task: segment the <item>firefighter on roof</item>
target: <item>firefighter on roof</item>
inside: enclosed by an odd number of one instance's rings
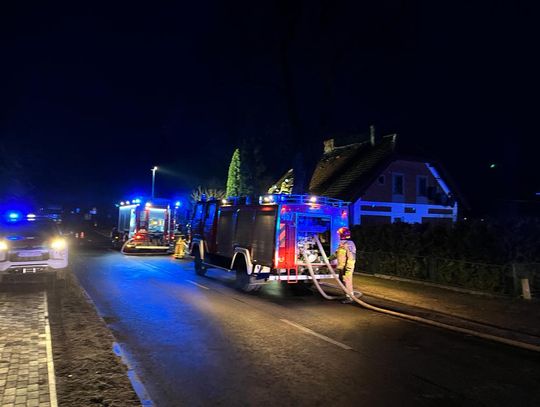
[[[354,293],[353,286],[353,275],[356,259],[356,247],[354,242],[350,239],[351,235],[350,230],[346,227],[341,227],[338,231],[340,242],[338,249],[333,257],[337,260],[337,269],[340,279],[346,287],[348,292]],[[349,294],[347,294],[347,299],[342,302],[344,303],[352,303],[353,301]]]

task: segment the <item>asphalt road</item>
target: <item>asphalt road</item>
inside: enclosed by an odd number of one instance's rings
[[[81,251],[73,257],[73,269],[130,359],[133,366],[157,406],[259,405],[360,406],[448,405],[525,406],[540,405],[540,359],[536,354],[495,344],[379,314],[350,305],[327,301],[309,291],[298,293],[287,286],[273,283],[255,295],[236,292],[232,286],[233,275],[219,270],[210,270],[207,277],[196,276],[191,261],[181,261],[166,257],[127,257],[115,252],[103,249]]]

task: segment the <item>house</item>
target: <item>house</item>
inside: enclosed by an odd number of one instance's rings
[[[308,189],[312,194],[350,201],[350,225],[365,224],[403,222],[412,223],[452,223],[457,220],[458,208],[455,191],[450,186],[440,165],[433,161],[404,156],[396,152],[396,134],[388,135],[376,140],[373,127],[367,139],[343,145],[336,145],[335,138],[324,141],[324,151],[314,170]],[[268,192],[275,193],[284,189],[282,184],[287,180],[287,186],[294,181],[291,169]]]

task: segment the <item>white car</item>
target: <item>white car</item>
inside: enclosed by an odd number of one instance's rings
[[[23,274],[52,274],[59,278],[65,278],[65,271],[68,266],[68,248],[66,239],[62,236],[56,224],[50,220],[31,217],[26,219],[18,219],[0,223],[0,281],[4,279],[6,275]]]

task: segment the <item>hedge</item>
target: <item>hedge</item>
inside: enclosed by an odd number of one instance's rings
[[[477,290],[511,294],[514,288],[510,263],[540,262],[540,224],[539,220],[523,219],[502,223],[478,221],[468,222],[460,222],[451,227],[438,225],[397,223],[393,224],[356,226],[352,230],[352,237],[356,244],[358,253],[357,270],[362,272],[386,274],[415,279],[427,280],[442,284],[458,286]],[[534,284],[539,278],[538,274],[533,274],[530,281]]]

